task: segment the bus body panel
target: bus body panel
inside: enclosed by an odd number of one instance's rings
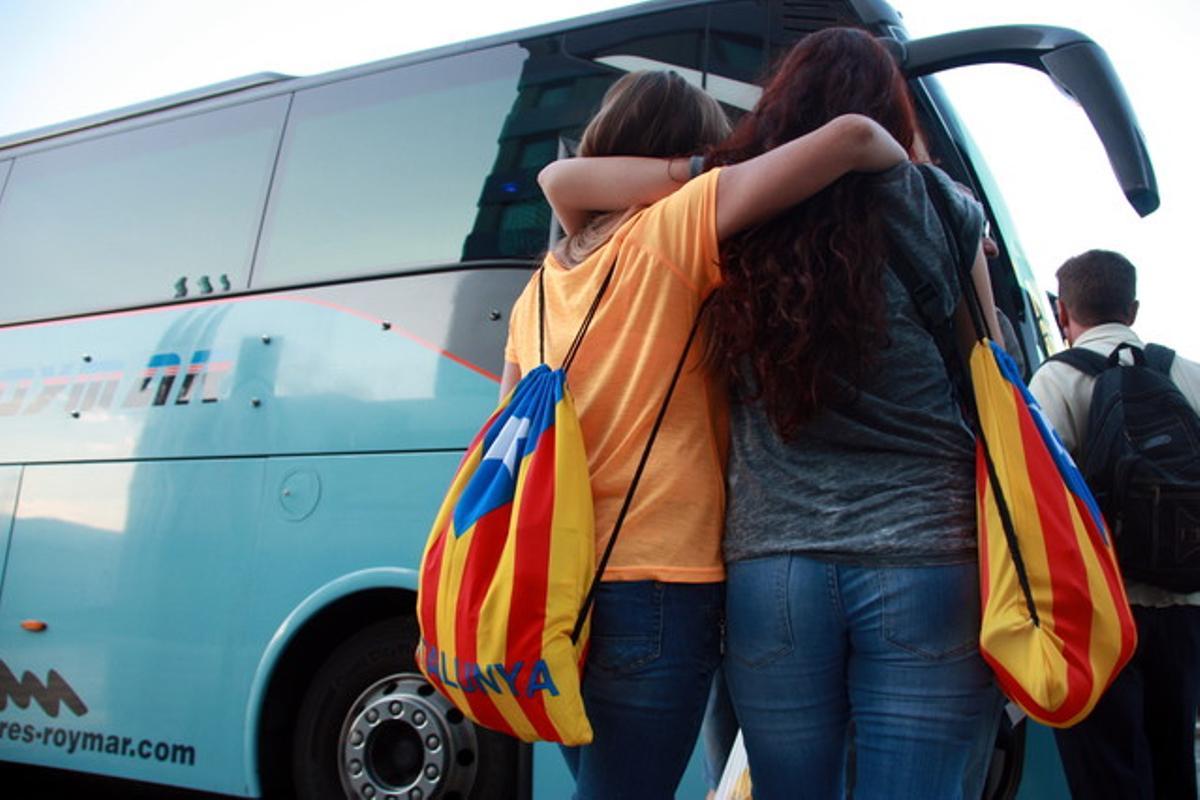
[[[13,327],[0,331],[0,440],[7,442],[1,459],[16,462],[243,456],[259,454],[460,449],[495,401],[509,306],[528,278],[528,269],[499,268],[415,275]]]
[[[32,377],[7,395],[14,412],[0,417],[0,433],[10,441],[4,456],[26,461],[23,502],[15,502],[21,466],[0,467],[0,509],[10,568],[0,599],[0,654],[13,674],[0,715],[0,758],[237,794],[256,794],[257,711],[265,654],[293,626],[351,591],[385,587],[415,589],[415,571],[430,524],[466,442],[497,401],[498,354],[502,352],[508,308],[529,277],[528,268],[493,268],[415,275],[0,329],[3,369]],[[28,617],[50,623],[44,635],[16,629]],[[80,698],[47,711],[55,692]],[[405,565],[406,572],[379,570],[380,564]]]
[[[0,719],[21,729],[15,740],[0,733],[0,758],[253,796],[255,717],[274,658],[307,619],[348,594],[374,588],[416,589],[415,571],[372,568],[383,563],[418,564],[429,523],[461,454],[455,452],[356,456],[153,461],[27,467],[11,550],[14,569],[0,599],[0,629],[5,663],[19,681],[27,670],[45,689],[34,688],[24,709],[8,689],[9,704]],[[160,568],[163,548],[185,551],[187,569],[166,573]],[[187,750],[161,762],[137,750],[144,740],[152,757],[159,744]],[[50,626],[43,634],[15,631],[21,619],[45,619]],[[53,703],[47,692],[59,684],[52,671],[78,701]],[[15,469],[2,473],[15,492]]]
[[[349,591],[368,576],[402,575],[406,578],[376,585],[415,588],[415,574],[433,518],[461,456],[459,452],[348,456],[325,456],[268,459],[263,489],[264,505],[256,547],[246,555],[257,577],[248,600],[246,612],[259,628],[253,637],[265,647],[287,621],[292,626],[302,621],[294,616],[321,599],[332,602],[337,591]],[[404,565],[398,569],[378,570],[380,564]]]
[[[194,787],[212,787],[214,776],[240,774],[241,746],[229,731],[240,731],[246,679],[240,668],[244,595],[250,563],[244,556],[255,535],[251,522],[257,517],[264,467],[262,459],[37,465],[26,467],[12,535],[9,570],[0,601],[0,653],[22,688],[7,687],[8,703],[1,717],[11,727],[0,743],[0,758]],[[31,617],[48,623],[41,634],[19,630],[19,622]]]
[[[1058,754],[1052,729],[1026,718],[1026,743],[1021,783],[1016,796],[1017,800],[1046,800],[1050,798],[1069,798],[1070,793]]]

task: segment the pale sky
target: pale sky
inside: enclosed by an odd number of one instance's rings
[[[1042,289],[1054,289],[1053,272],[1064,258],[1094,246],[1124,252],[1139,268],[1142,311],[1137,328],[1144,338],[1170,345],[1200,361],[1200,327],[1192,323],[1199,284],[1190,233],[1200,222],[1200,169],[1191,153],[1198,117],[1195,104],[1200,46],[1200,3],[1195,0],[1007,0],[985,3],[974,0],[895,0],[913,37],[994,24],[1037,23],[1077,28],[1105,47],[1132,100],[1157,171],[1162,207],[1144,221],[1126,204],[1084,113],[1037,72],[1014,66],[971,67],[945,74],[942,81],[997,179]],[[305,75],[622,5],[610,0],[581,0],[553,3],[542,0],[461,0],[457,3],[368,0],[329,2],[261,0],[0,0],[0,136],[263,71]]]

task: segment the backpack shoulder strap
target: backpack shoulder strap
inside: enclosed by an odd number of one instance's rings
[[[711,292],[701,303],[682,351],[671,378],[639,461],[636,467],[604,552],[601,556],[581,608],[576,618],[570,639],[573,644],[578,642],[589,613],[594,605],[597,591],[639,484],[644,472],[655,441],[661,428],[674,392],[691,348],[699,330],[705,312],[714,296]]]
[[[1175,354],[1173,349],[1157,344],[1148,344],[1143,350],[1146,360],[1148,366],[1155,371],[1169,377]]]
[[[1088,375],[1095,377],[1102,373],[1108,366],[1108,358],[1098,353],[1081,348],[1070,348],[1052,356],[1047,360],[1064,363]]]

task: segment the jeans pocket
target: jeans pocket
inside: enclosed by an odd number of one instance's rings
[[[594,669],[617,675],[633,673],[658,659],[662,654],[663,585],[653,581],[603,582],[598,591],[593,611],[587,663],[589,670]]]
[[[963,564],[879,569],[882,613],[882,635],[887,642],[925,660],[938,660],[955,658],[977,651],[981,617],[977,564]]]
[[[776,659],[790,654],[794,647],[789,615],[788,589],[791,559],[787,556],[773,556],[736,562],[727,566],[726,607],[726,652],[728,656],[752,668],[764,666]]]

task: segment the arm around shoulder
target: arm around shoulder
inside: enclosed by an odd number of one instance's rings
[[[875,172],[894,166],[908,158],[904,148],[878,123],[864,115],[848,114],[836,118],[816,130],[749,160],[723,168],[719,178],[717,192],[717,233],[719,239],[725,239],[745,229],[764,222],[819,192],[847,173],[852,171]]]
[[[633,207],[649,205],[670,194],[687,181],[689,170],[687,158],[665,159],[619,156],[561,159],[546,165],[538,175],[538,183],[567,234],[575,233],[587,220],[590,213],[622,210]]]

